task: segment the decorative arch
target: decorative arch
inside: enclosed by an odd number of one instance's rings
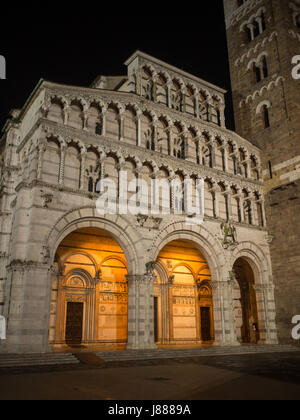
[[[114,254],[112,254],[106,257],[100,262],[99,266],[100,270],[104,263],[110,260],[116,260],[120,262],[124,265],[124,267],[128,268],[127,262],[119,256]]]
[[[263,101],[257,106],[256,111],[256,115],[260,114],[261,112],[263,107],[266,106],[268,108],[270,108],[272,106],[270,101],[268,100],[264,100],[266,101]]]
[[[242,242],[234,250],[231,255],[230,263],[230,267],[233,267],[236,261],[240,258],[245,258],[250,265],[254,273],[255,277],[257,281],[256,284],[263,284],[269,282],[269,276],[271,276],[271,267],[269,259],[263,251],[259,246],[252,242]]]
[[[63,282],[63,286],[67,287],[71,287],[69,284],[69,280],[73,277],[80,277],[84,282],[84,287],[85,289],[92,288],[95,286],[95,283],[93,279],[89,273],[85,270],[80,268],[77,268],[72,270],[64,277]]]
[[[151,259],[155,262],[161,250],[170,242],[182,239],[187,240],[194,243],[194,244],[200,251],[207,260],[213,278],[217,280],[221,278],[221,273],[222,269],[226,264],[223,248],[216,238],[201,225],[199,226],[193,226],[192,228],[186,229],[184,224],[180,222],[175,222],[162,230],[153,243],[150,251]]]
[[[168,274],[168,270],[163,261],[156,261],[154,270],[155,272],[156,270],[160,280],[160,284],[168,284],[168,278],[169,280]]]
[[[96,261],[93,257],[93,256],[86,252],[81,250],[77,251],[72,251],[66,254],[60,261],[61,266],[63,266],[66,261],[70,258],[75,255],[82,255],[89,259],[92,263],[95,269],[95,273],[97,273],[98,269],[98,266]]]
[[[190,265],[184,262],[180,262],[182,263],[179,263],[175,266],[174,266],[172,270],[171,275],[173,275],[174,271],[179,267],[185,267],[190,271],[193,276],[195,281],[196,281],[196,279],[195,275],[196,275],[194,271]]]

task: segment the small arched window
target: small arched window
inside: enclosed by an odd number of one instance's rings
[[[263,116],[264,128],[269,128],[270,126],[270,122],[269,109],[267,105],[264,105],[262,109],[263,113]]]
[[[269,101],[265,101],[261,103],[260,103],[257,108],[256,111],[256,115],[258,116],[260,115],[262,119],[263,126],[265,129],[270,127],[270,110],[271,104]]]
[[[262,65],[263,77],[266,78],[267,78],[269,74],[268,75],[269,71],[268,73],[268,68],[266,56],[263,56],[262,61]]]
[[[96,122],[95,134],[98,135],[102,135],[102,125],[99,121],[97,124]]]
[[[259,56],[256,60],[251,60],[248,65],[248,68],[250,71],[251,67],[251,62],[252,64],[252,70],[254,74],[254,82],[258,83],[267,78],[268,78],[269,74],[267,59],[267,56],[263,54]]]
[[[260,67],[255,63],[253,65],[253,70],[256,83],[259,83],[262,79],[261,75],[262,76]]]
[[[93,178],[90,177],[89,179],[88,186],[88,191],[92,193],[94,189],[93,184]]]
[[[265,11],[264,7],[257,12],[256,16],[254,16],[248,20],[249,21],[243,23],[240,30],[245,32],[247,35],[247,40],[249,43],[264,32],[265,32],[266,28]]]

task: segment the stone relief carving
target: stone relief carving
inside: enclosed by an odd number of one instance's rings
[[[221,224],[220,228],[223,236],[222,239],[222,244],[225,249],[229,248],[230,247],[235,247],[238,245],[236,237],[236,229],[234,225],[230,222],[226,222]]]
[[[150,230],[158,230],[161,224],[163,219],[161,218],[157,218],[150,216],[142,215],[138,215],[136,220],[141,227],[144,227]]]
[[[53,200],[53,195],[54,197],[53,193],[48,193],[41,191],[41,197],[43,200],[43,206],[44,208],[48,208],[49,204],[51,204]]]
[[[154,271],[156,263],[153,261],[146,263],[146,275],[154,275]]]

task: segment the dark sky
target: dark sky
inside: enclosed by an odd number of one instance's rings
[[[230,91],[226,38],[222,0],[211,0],[204,6],[201,1],[196,9],[194,3],[187,3],[187,8],[190,14],[183,14],[184,4],[176,9],[175,4],[167,9],[175,15],[165,13],[152,3],[148,3],[145,13],[140,15],[125,14],[115,15],[117,11],[121,12],[115,2],[110,10],[102,8],[101,3],[89,3],[71,7],[71,12],[62,14],[59,8],[52,3],[40,3],[38,8],[32,9],[9,9],[1,15],[1,21],[10,23],[0,27],[0,54],[6,58],[7,66],[7,80],[0,80],[0,123],[1,129],[11,108],[21,108],[40,78],[60,83],[83,86],[88,86],[99,74],[108,75],[119,75],[126,74],[126,67],[122,64],[137,49],[144,52]],[[229,128],[233,128],[230,95],[228,95],[229,105],[227,116]],[[146,14],[156,10],[157,14]],[[131,8],[137,10],[133,5]]]

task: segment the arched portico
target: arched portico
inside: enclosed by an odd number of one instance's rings
[[[85,207],[71,211],[60,218],[51,230],[45,242],[50,254],[50,260],[51,264],[54,263],[55,255],[57,249],[59,245],[64,239],[67,236],[75,230],[82,228],[88,228],[92,227],[109,232],[112,237],[119,243],[125,255],[128,266],[128,272],[131,273],[143,272],[144,267],[141,263],[141,256],[137,254],[139,247],[135,246],[138,242],[142,249],[142,237],[138,234],[137,230],[133,228],[125,217],[107,214],[104,219],[97,215],[96,208],[92,207]]]
[[[235,321],[237,334],[239,341],[248,343],[267,344],[278,344],[275,314],[275,308],[274,287],[269,253],[264,252],[257,244],[250,242],[244,242],[239,244],[231,255],[230,264],[232,268],[232,277],[234,292]]]
[[[188,345],[213,344],[214,337],[213,307],[211,281],[211,274],[205,258],[197,248],[194,242],[182,239],[175,241],[171,241],[160,250],[155,266],[155,272],[156,280],[154,284],[154,312],[155,340],[158,345],[171,345],[175,346]]]
[[[76,347],[84,346],[84,347],[109,345],[125,347],[127,342],[128,306],[128,287],[126,279],[128,272],[127,262],[122,249],[118,243],[109,232],[94,227],[78,228],[65,237],[59,245],[55,254],[55,263],[58,269],[52,280],[52,290],[50,324],[50,334],[49,338],[50,344],[56,348],[63,346]]]
[[[173,223],[162,230],[152,245],[151,250],[152,261],[156,261],[161,250],[170,242],[179,240],[187,241],[193,244],[203,256],[211,274],[211,279],[210,284],[213,303],[213,309],[214,337],[214,345],[237,345],[237,343],[232,306],[233,299],[230,275],[228,267],[228,257],[220,242],[202,225],[189,227],[182,223]]]

